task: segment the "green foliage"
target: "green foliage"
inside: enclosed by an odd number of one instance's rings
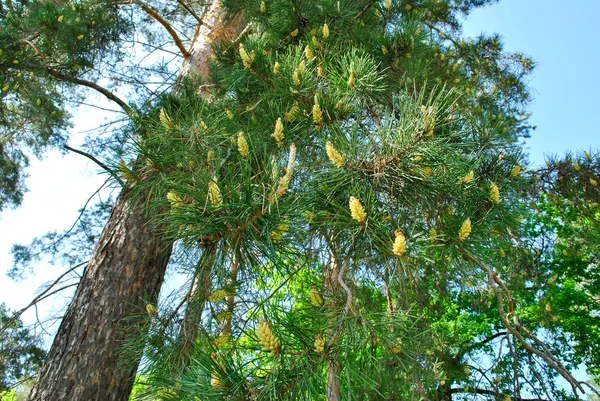
[[[486,2],[407,2],[333,1],[305,2],[275,1],[226,1],[231,13],[243,12],[253,29],[235,45],[215,43],[210,96],[197,95],[198,79],[190,77],[176,96],[165,97],[138,121],[144,135],[135,138],[139,157],[119,170],[135,191],[151,191],[154,195],[150,209],[170,235],[191,250],[218,253],[210,270],[190,284],[190,295],[201,285],[194,305],[201,330],[191,345],[186,336],[188,317],[166,303],[150,322],[143,398],[186,399],[336,399],[327,389],[362,399],[430,399],[467,398],[476,393],[498,398],[531,393],[541,398],[562,397],[554,379],[562,361],[571,367],[584,360],[571,357],[568,337],[556,337],[542,353],[534,354],[540,336],[548,335],[544,296],[532,290],[546,281],[529,281],[526,275],[544,274],[548,281],[554,268],[530,264],[535,248],[531,209],[523,196],[530,183],[521,169],[525,162],[518,140],[529,133],[525,106],[530,97],[524,81],[534,65],[525,55],[503,53],[500,37],[460,38],[458,15]],[[506,314],[518,323],[501,321]]]
[[[2,330],[0,333],[0,394],[7,392],[15,386],[20,380],[25,379],[35,374],[45,359],[46,353],[41,347],[41,340],[27,328],[23,324],[19,318],[10,323],[11,317],[10,310],[7,309],[4,304],[0,304],[0,326]],[[9,397],[14,397],[15,393],[10,393]]]

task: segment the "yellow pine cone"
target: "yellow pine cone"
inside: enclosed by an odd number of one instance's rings
[[[314,57],[314,55],[312,51],[308,45],[307,45],[304,50],[304,56],[305,56],[307,60],[312,60]]]
[[[217,207],[222,206],[223,202],[220,190],[216,182],[216,179],[214,179],[208,184],[209,188],[209,200],[213,207]]]
[[[590,184],[595,187],[599,186],[598,185],[598,181],[592,178],[590,178]]]
[[[324,305],[324,301],[316,287],[311,287],[310,293],[311,303],[315,306],[320,307]]]
[[[324,353],[325,347],[325,342],[323,338],[322,334],[318,334],[314,342],[314,351],[320,354]]]
[[[574,168],[576,171],[580,171],[581,169],[581,167],[579,163],[577,162],[574,163]]]
[[[300,86],[301,83],[300,78],[300,73],[298,69],[295,69],[293,73],[293,82],[295,86]]]
[[[433,226],[429,231],[429,238],[431,242],[435,242],[436,240],[437,234],[438,234],[436,229]]]
[[[395,255],[400,257],[404,255],[406,251],[406,240],[405,236],[401,233],[397,231],[395,233],[395,238],[393,246],[393,252]]]
[[[587,160],[590,161],[591,161],[591,155],[588,151],[584,151],[584,155]]]
[[[232,112],[229,109],[225,108],[225,112],[228,118],[228,119],[233,120],[234,116]]]
[[[279,72],[280,66],[280,63],[276,61],[274,65],[273,66],[273,72],[276,76]]]
[[[459,241],[463,241],[464,239],[468,238],[471,233],[471,222],[470,218],[467,218],[462,224],[459,233],[458,237]]]
[[[351,213],[352,218],[360,223],[364,223],[367,217],[367,215],[360,201],[360,200],[353,196],[351,196],[349,201],[349,205]]]
[[[224,346],[230,342],[231,338],[231,336],[227,334],[222,334],[215,338],[214,343],[215,347],[220,348]]]
[[[172,192],[168,192],[166,196],[168,200],[172,207],[179,207],[184,205],[184,202],[180,195],[177,194]]]
[[[460,179],[459,179],[458,183],[461,184],[467,184],[473,181],[474,177],[474,173],[475,172],[471,171],[469,173]]]
[[[349,78],[347,82],[347,84],[349,88],[353,88],[355,85],[355,75],[353,71],[351,71],[350,74]]]
[[[211,293],[209,297],[209,301],[214,303],[218,302],[222,300],[227,296],[229,295],[229,292],[225,289],[219,289]]]
[[[328,37],[330,33],[329,28],[327,24],[324,24],[322,28],[323,39]]]
[[[159,119],[165,130],[169,130],[173,128],[174,124],[172,120],[167,114],[164,109],[161,108],[160,112],[159,113]]]
[[[521,169],[520,165],[516,165],[511,171],[511,175],[512,177],[516,177],[520,175]]]
[[[391,8],[391,0],[385,0],[385,6],[386,10],[390,10]]]
[[[493,204],[498,204],[500,201],[500,195],[498,187],[495,183],[492,183],[489,194],[489,197]]]
[[[261,1],[260,10],[262,14],[266,13],[266,5],[264,1]]]
[[[243,132],[241,131],[240,131],[237,136],[237,142],[238,150],[241,156],[243,157],[247,157],[249,152],[249,147]]]
[[[313,117],[313,121],[315,125],[315,129],[319,130],[321,128],[323,120],[323,116],[318,99],[318,95],[315,95],[314,102],[315,100],[312,110]]]
[[[285,223],[284,223],[277,225],[274,230],[270,233],[270,236],[273,242],[277,242],[281,240],[282,239],[284,234],[289,230],[289,224]]]
[[[153,304],[146,304],[146,308],[147,314],[151,317],[155,316],[157,315],[157,311]]]
[[[281,117],[280,119],[279,117],[276,122],[274,131],[271,135],[276,141],[279,147],[283,144],[284,136],[284,132],[283,134],[284,128]]]
[[[263,351],[267,351],[276,352],[279,348],[279,342],[274,336],[272,332],[269,324],[263,319],[257,325],[256,333]]]
[[[277,196],[283,196],[287,190],[289,186],[290,180],[291,178],[289,174],[287,174],[280,178],[276,192]]]
[[[247,52],[245,48],[242,44],[240,44],[239,49],[239,53],[243,63],[244,67],[250,69],[255,56],[254,49],[249,55]]]
[[[328,141],[326,145],[326,152],[331,162],[337,166],[338,167],[343,167],[345,164],[345,159],[343,155],[338,152],[330,141]]]

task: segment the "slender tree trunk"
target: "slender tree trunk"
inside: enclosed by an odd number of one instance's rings
[[[142,194],[132,201],[128,196],[128,191],[124,190],[119,196],[94,252],[56,336],[46,362],[30,395],[30,401],[60,401],[127,400],[131,391],[137,364],[123,365],[120,361],[120,348],[128,334],[127,323],[123,321],[123,317],[134,314],[145,313],[145,303],[156,301],[171,252],[171,246],[162,236],[160,231],[151,226],[143,211],[146,195]]]
[[[120,358],[120,349],[127,337],[127,325],[122,318],[145,310],[145,302],[157,299],[171,251],[171,243],[162,236],[160,230],[154,230],[143,210],[148,194],[139,195],[134,201],[129,198],[128,190],[124,190],[119,196],[56,336],[45,364],[29,397],[29,401],[126,401],[129,397],[140,358],[124,366]],[[185,59],[180,74],[198,73],[208,79],[208,62],[212,53],[212,43],[219,40],[231,41],[235,39],[243,29],[241,16],[233,20],[225,20],[222,5],[219,0],[215,0],[199,26],[191,47],[190,56]]]

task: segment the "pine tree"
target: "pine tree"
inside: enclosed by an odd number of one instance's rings
[[[559,392],[553,378],[560,373],[573,387],[573,394],[585,392],[560,359],[529,329],[532,320],[514,300],[521,266],[497,262],[503,252],[519,263],[526,251],[513,245],[527,233],[522,223],[530,210],[521,200],[527,181],[517,170],[526,164],[518,140],[528,134],[526,78],[534,63],[524,55],[504,53],[499,36],[460,37],[460,17],[492,0],[433,1],[235,0],[214,3],[201,22],[202,4],[180,0],[176,4],[156,2],[106,3],[95,1],[71,3],[3,3],[2,62],[7,127],[33,127],[42,147],[59,139],[68,117],[59,100],[69,94],[57,82],[92,88],[117,103],[128,117],[119,134],[109,139],[118,146],[90,146],[97,159],[114,153],[104,167],[124,187],[58,334],[31,399],[127,399],[140,355],[145,353],[140,396],[180,399],[449,399],[477,394],[499,399],[531,393],[543,398]],[[144,69],[120,50],[138,35],[144,36],[156,48],[166,39],[184,60],[176,86],[170,93],[135,95],[140,79],[150,72],[172,85],[168,64],[157,70]],[[201,259],[192,265],[189,295],[171,305],[154,304],[173,242]],[[123,79],[134,91],[127,103],[99,84],[103,76],[122,79],[122,63],[134,69]],[[21,139],[14,133],[6,135],[17,156],[4,152],[10,171],[18,171]],[[43,105],[43,113],[13,113],[20,107],[26,111]],[[129,362],[121,356],[124,341],[128,341]],[[539,383],[549,384],[550,392],[540,394]],[[11,184],[17,190],[21,182],[14,173]],[[500,349],[501,357],[480,362]],[[179,36],[188,29],[189,47]],[[511,369],[526,360],[530,368]],[[131,336],[131,326],[140,328],[138,336]]]
[[[316,2],[231,0],[224,3],[233,16],[243,15],[249,27],[235,44],[218,47],[211,61],[210,89],[190,76],[182,92],[164,99],[148,117],[148,136],[137,142],[138,168],[146,172],[136,188],[162,194],[151,201],[171,236],[191,251],[203,248],[211,275],[192,299],[201,329],[182,341],[189,315],[182,318],[169,304],[161,307],[137,342],[145,348],[148,364],[141,377],[147,397],[167,399],[406,399],[449,399],[479,394],[494,399],[523,398],[528,392],[544,399],[561,395],[553,379],[559,374],[572,386],[573,396],[586,392],[560,356],[545,345],[536,324],[514,297],[521,288],[524,250],[518,244],[527,234],[523,221],[529,216],[528,204],[521,199],[528,183],[521,171],[526,162],[518,141],[529,132],[525,107],[530,96],[524,81],[534,62],[521,54],[505,54],[499,37],[460,38],[459,16],[486,2],[454,1],[322,1]]]

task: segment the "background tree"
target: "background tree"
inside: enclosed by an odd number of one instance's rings
[[[20,319],[13,320],[10,311],[6,308],[4,304],[0,304],[0,326],[9,325],[0,336],[0,394],[1,394],[17,386],[21,380],[29,378],[36,373],[43,362],[46,354],[42,347],[41,341],[29,328],[25,327]]]

